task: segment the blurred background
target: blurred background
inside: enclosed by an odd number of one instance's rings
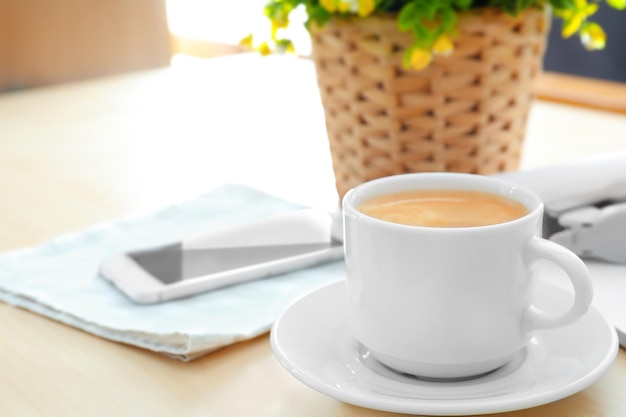
[[[238,41],[251,32],[261,33],[268,30],[263,14],[264,0],[0,0],[0,93],[51,84],[169,65],[177,60],[195,58],[206,58],[241,52]],[[565,40],[560,37],[560,22],[553,24],[544,68],[549,71],[611,81],[626,82],[626,13],[608,13],[608,7],[604,5],[594,17],[606,30],[608,37],[607,48],[603,51],[587,52],[576,37]],[[296,25],[291,34],[300,55],[310,54],[310,45],[305,31],[296,23],[304,16],[295,16]]]
[[[593,21],[600,23],[607,33],[607,40],[606,49],[599,51],[587,51],[581,44],[576,36],[565,40],[561,36],[561,23],[554,21],[549,35],[548,48],[544,62],[544,68],[548,71],[558,72],[573,75],[626,83],[626,11],[618,12],[605,4],[601,4],[596,14],[592,16]]]

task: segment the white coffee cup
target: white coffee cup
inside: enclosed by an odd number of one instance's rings
[[[490,372],[505,364],[526,346],[535,331],[568,325],[580,318],[588,310],[593,293],[590,277],[584,263],[574,254],[561,246],[540,237],[544,204],[536,194],[525,188],[497,179],[477,175],[449,173],[418,173],[391,176],[364,183],[349,191],[343,199],[344,225],[344,238],[349,295],[348,306],[348,323],[353,336],[380,362],[397,371],[428,378],[466,378]],[[363,214],[357,208],[367,199],[390,193],[421,189],[448,189],[483,191],[511,198],[523,204],[529,210],[525,216],[504,223],[475,227],[446,228],[411,226],[389,222]],[[535,281],[534,267],[541,258],[553,261],[567,273],[575,289],[572,307],[560,317],[549,316],[533,305],[532,290]]]

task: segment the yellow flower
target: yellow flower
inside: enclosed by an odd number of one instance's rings
[[[619,10],[623,10],[626,9],[626,0],[607,0],[607,3],[612,7]]]
[[[601,26],[595,23],[587,23],[583,28],[580,35],[581,41],[584,47],[589,50],[595,50],[604,49],[606,42],[606,35],[604,31]]]
[[[363,17],[368,16],[374,12],[376,5],[374,0],[358,0],[358,14]]]
[[[429,65],[432,60],[432,56],[431,52],[425,49],[418,48],[414,48],[410,55],[408,65],[411,69],[420,70],[425,68]]]
[[[583,20],[583,16],[579,14],[576,14],[564,21],[564,25],[562,31],[562,35],[564,38],[568,38],[578,31],[581,25]]]
[[[252,49],[253,47],[253,36],[254,35],[250,34],[249,35],[240,40],[239,44],[244,47]]]
[[[375,0],[320,0],[320,5],[327,11],[331,13],[337,12],[342,13],[353,13],[363,17],[370,15],[375,9],[376,5]]]
[[[285,47],[285,51],[286,53],[295,54],[296,52],[294,44],[291,42],[289,42]]]
[[[567,39],[579,30],[583,22],[597,11],[598,7],[597,3],[588,4],[586,0],[574,0],[574,8],[570,9],[563,9],[555,11],[557,15],[563,18],[564,22],[562,30],[562,36]]]
[[[338,10],[342,13],[345,13],[351,11],[353,6],[351,3],[353,3],[349,0],[339,0]]]
[[[267,42],[262,42],[257,49],[261,55],[266,56],[271,54],[272,52]]]
[[[331,12],[335,12],[335,10],[337,10],[336,0],[320,0],[320,5],[327,11],[333,13]]]
[[[432,52],[438,55],[442,55],[447,56],[451,54],[454,49],[454,46],[451,40],[447,35],[443,34],[436,39],[432,47]]]
[[[283,21],[273,18],[275,19],[271,19],[271,35],[272,39],[276,39],[278,30],[282,28],[284,28],[288,27],[289,23],[289,21]]]

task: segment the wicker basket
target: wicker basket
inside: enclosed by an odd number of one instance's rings
[[[396,16],[376,16],[365,19],[335,20],[325,27],[312,29],[313,53],[325,115],[338,193],[342,197],[347,190],[367,180],[400,173],[428,171],[450,171],[486,174],[516,169],[519,162],[534,78],[540,72],[549,24],[548,12],[531,9],[515,19],[492,7],[463,13],[459,16],[454,54],[437,58],[423,71],[408,71],[402,68],[402,54],[412,42],[412,34],[398,31]]]

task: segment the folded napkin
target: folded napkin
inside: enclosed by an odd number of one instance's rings
[[[107,254],[170,243],[205,231],[269,218],[281,213],[302,208],[292,203],[242,185],[225,185],[189,201],[152,212],[93,227],[57,238],[40,246],[0,253],[0,300],[29,310],[105,338],[158,352],[184,360],[191,360],[223,346],[254,337],[267,331],[284,308],[295,299],[315,289],[344,278],[344,262],[336,262],[220,289],[191,297],[153,305],[137,305],[97,274],[99,260]]]

